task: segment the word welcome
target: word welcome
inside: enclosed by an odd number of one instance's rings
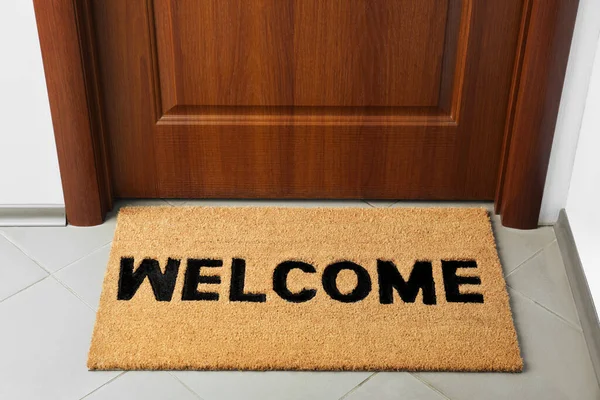
[[[383,304],[393,304],[395,291],[404,303],[414,303],[419,292],[422,291],[423,304],[436,305],[436,284],[433,277],[432,265],[430,261],[416,261],[407,280],[403,277],[393,262],[377,259],[377,275],[379,302]],[[157,301],[171,301],[182,260],[169,258],[163,273],[157,260],[149,258],[144,258],[134,272],[134,258],[126,257],[120,259],[120,270],[117,300],[131,300],[143,282],[147,277]],[[330,264],[323,270],[321,282],[323,290],[331,299],[344,303],[354,303],[365,299],[373,289],[372,279],[367,270],[360,265],[350,261],[341,261]],[[198,290],[198,284],[221,285],[221,276],[200,274],[202,270],[223,267],[223,259],[202,259],[188,258],[181,297],[181,301],[219,301],[219,293]],[[454,303],[483,303],[483,294],[471,292],[460,293],[460,285],[480,285],[481,281],[478,276],[469,276],[457,275],[457,270],[462,268],[477,269],[476,261],[471,260],[441,260],[446,301]],[[309,274],[317,273],[315,267],[307,262],[291,260],[279,263],[274,270],[272,280],[273,291],[281,298],[292,303],[304,303],[315,297],[318,288],[306,288],[293,292],[288,289],[288,275],[293,269]],[[229,285],[229,302],[266,302],[267,296],[263,293],[251,293],[245,291],[246,263],[244,259],[233,258],[231,264],[231,279]],[[356,285],[353,290],[347,293],[342,293],[337,286],[337,275],[344,270],[351,271],[357,276]]]

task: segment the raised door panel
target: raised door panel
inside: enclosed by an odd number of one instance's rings
[[[157,43],[158,65],[164,113],[176,106],[309,106],[315,107],[366,106],[437,106],[441,83],[448,2],[438,0],[396,0],[330,0],[326,1],[238,0],[158,0],[153,3]]]
[[[219,197],[492,199],[494,194],[514,63],[523,11],[523,0],[484,1],[473,0],[95,0],[93,10],[100,73],[115,193],[127,197]]]

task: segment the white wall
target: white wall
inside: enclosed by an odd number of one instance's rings
[[[600,40],[597,40],[595,60],[582,122],[568,197],[566,210],[574,235],[577,247],[596,306],[600,308]]]
[[[32,0],[2,0],[0,11],[0,143],[0,209],[7,205],[64,205],[47,93]]]
[[[540,222],[546,224],[552,224],[556,222],[560,210],[566,206],[568,192],[578,139],[592,68],[596,46],[600,32],[600,0],[580,0],[576,23],[574,31],[558,117],[540,216]]]

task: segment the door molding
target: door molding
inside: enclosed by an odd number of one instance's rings
[[[34,5],[54,131],[67,218],[70,224],[78,226],[89,226],[101,224],[107,211],[112,207],[112,194],[109,178],[108,163],[99,97],[99,90],[94,48],[91,32],[89,6],[88,0],[33,0]]]
[[[89,0],[33,0],[50,104],[68,221],[72,225],[87,226],[100,224],[111,207],[113,197],[110,180],[109,160],[105,138]],[[519,46],[514,69],[495,201],[495,211],[501,215],[503,225],[521,229],[531,229],[537,227],[543,192],[570,46],[579,0],[524,0]]]
[[[495,211],[500,215],[504,226],[523,229],[532,229],[537,227],[554,134],[579,0],[525,0],[519,49],[514,69],[510,103],[507,115],[504,142],[495,201]]]

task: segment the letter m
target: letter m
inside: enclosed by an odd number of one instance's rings
[[[134,272],[134,258],[130,257],[122,257],[120,263],[120,270],[117,300],[131,300],[147,276],[157,301],[171,301],[177,277],[180,261],[169,258],[164,273],[161,270],[158,260],[146,258],[142,261],[137,269]]]
[[[419,261],[415,262],[408,281],[404,279],[394,264],[390,261],[377,260],[377,266],[379,278],[379,291],[381,304],[393,304],[393,289],[395,289],[403,301],[407,303],[414,303],[417,295],[421,289],[423,293],[423,303],[427,305],[432,305],[436,304],[435,286],[433,278],[432,265],[430,261]]]

